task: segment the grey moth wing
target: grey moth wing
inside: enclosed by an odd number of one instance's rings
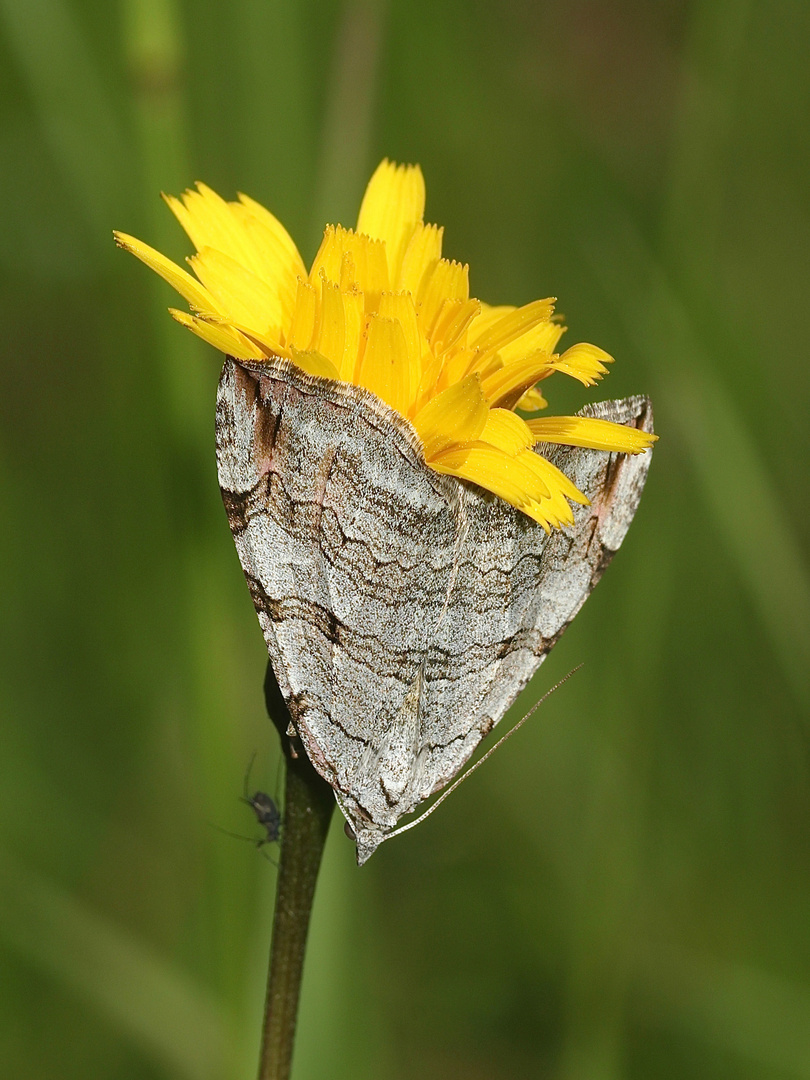
[[[216,427],[219,480],[231,529],[280,688],[297,732],[314,767],[331,785],[355,837],[360,864],[395,830],[398,819],[452,781],[484,736],[497,724],[586,599],[622,541],[639,502],[652,452],[634,456],[558,446],[538,448],[588,496],[591,505],[574,509],[575,525],[548,533],[520,511],[474,485],[435,472],[426,465],[420,441],[409,422],[364,388],[307,375],[280,357],[259,363],[226,359],[219,384]],[[634,397],[587,407],[581,414],[653,430],[649,399]]]

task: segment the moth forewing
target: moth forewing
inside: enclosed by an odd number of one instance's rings
[[[282,359],[255,364],[227,360],[220,381],[217,415],[217,454],[221,488],[236,546],[266,640],[271,662],[295,727],[315,768],[331,785],[356,838],[359,863],[396,829],[397,820],[449,783],[509,707],[583,603],[622,540],[637,507],[651,452],[634,457],[578,448],[554,447],[541,449],[590,498],[590,506],[575,508],[574,526],[548,534],[523,513],[483,490],[429,469],[412,425],[371,393],[353,385],[307,376]],[[581,414],[653,429],[649,400],[639,397],[592,406]]]

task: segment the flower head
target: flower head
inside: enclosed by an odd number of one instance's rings
[[[188,260],[196,278],[144,243],[126,234],[115,233],[116,242],[155,270],[185,298],[192,312],[169,309],[175,319],[223,352],[243,361],[282,355],[309,374],[365,386],[412,423],[421,440],[428,467],[477,484],[516,506],[547,529],[574,521],[570,502],[588,502],[561,471],[532,448],[539,443],[558,443],[624,453],[643,452],[656,437],[631,427],[586,417],[547,417],[524,420],[514,410],[537,412],[547,405],[536,385],[558,371],[591,386],[605,374],[612,357],[594,345],[576,344],[559,354],[555,351],[565,328],[553,316],[554,297],[538,300],[521,307],[489,306],[469,295],[468,266],[441,257],[443,229],[424,222],[425,186],[419,166],[398,166],[385,160],[375,171],[364,194],[355,230],[329,225],[309,272],[288,232],[270,212],[244,194],[228,203],[203,183],[179,198],[164,197],[197,250]]]

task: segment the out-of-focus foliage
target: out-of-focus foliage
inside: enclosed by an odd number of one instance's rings
[[[786,1080],[810,1077],[810,729],[807,298],[809,285],[810,7],[795,0],[596,0],[301,3],[253,0],[0,0],[0,268],[2,287],[0,590],[4,631],[0,662],[0,1059],[14,1080],[236,1079],[253,1075],[275,872],[255,851],[209,826],[250,832],[250,814],[237,798],[254,748],[256,784],[274,790],[277,750],[261,704],[264,650],[220,504],[213,461],[213,399],[219,359],[166,316],[171,291],[112,245],[113,226],[136,234],[177,259],[188,249],[158,195],[203,179],[227,197],[242,189],[274,209],[311,259],[324,220],[353,221],[364,181],[381,156],[420,162],[428,179],[428,218],[445,223],[445,252],[471,263],[474,294],[499,303],[557,294],[574,338],[604,345],[619,361],[595,397],[649,391],[662,435],[639,516],[610,572],[518,706],[518,712],[577,662],[586,667],[427,824],[387,846],[360,872],[339,829],[331,840],[316,905],[300,1023],[296,1080],[553,1078],[557,1080]],[[579,387],[553,387],[555,413],[583,403]]]

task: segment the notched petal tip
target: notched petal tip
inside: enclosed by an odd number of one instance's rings
[[[597,418],[577,416],[560,416],[527,420],[527,426],[535,442],[582,447],[616,453],[639,454],[652,446],[659,436],[633,426]]]

